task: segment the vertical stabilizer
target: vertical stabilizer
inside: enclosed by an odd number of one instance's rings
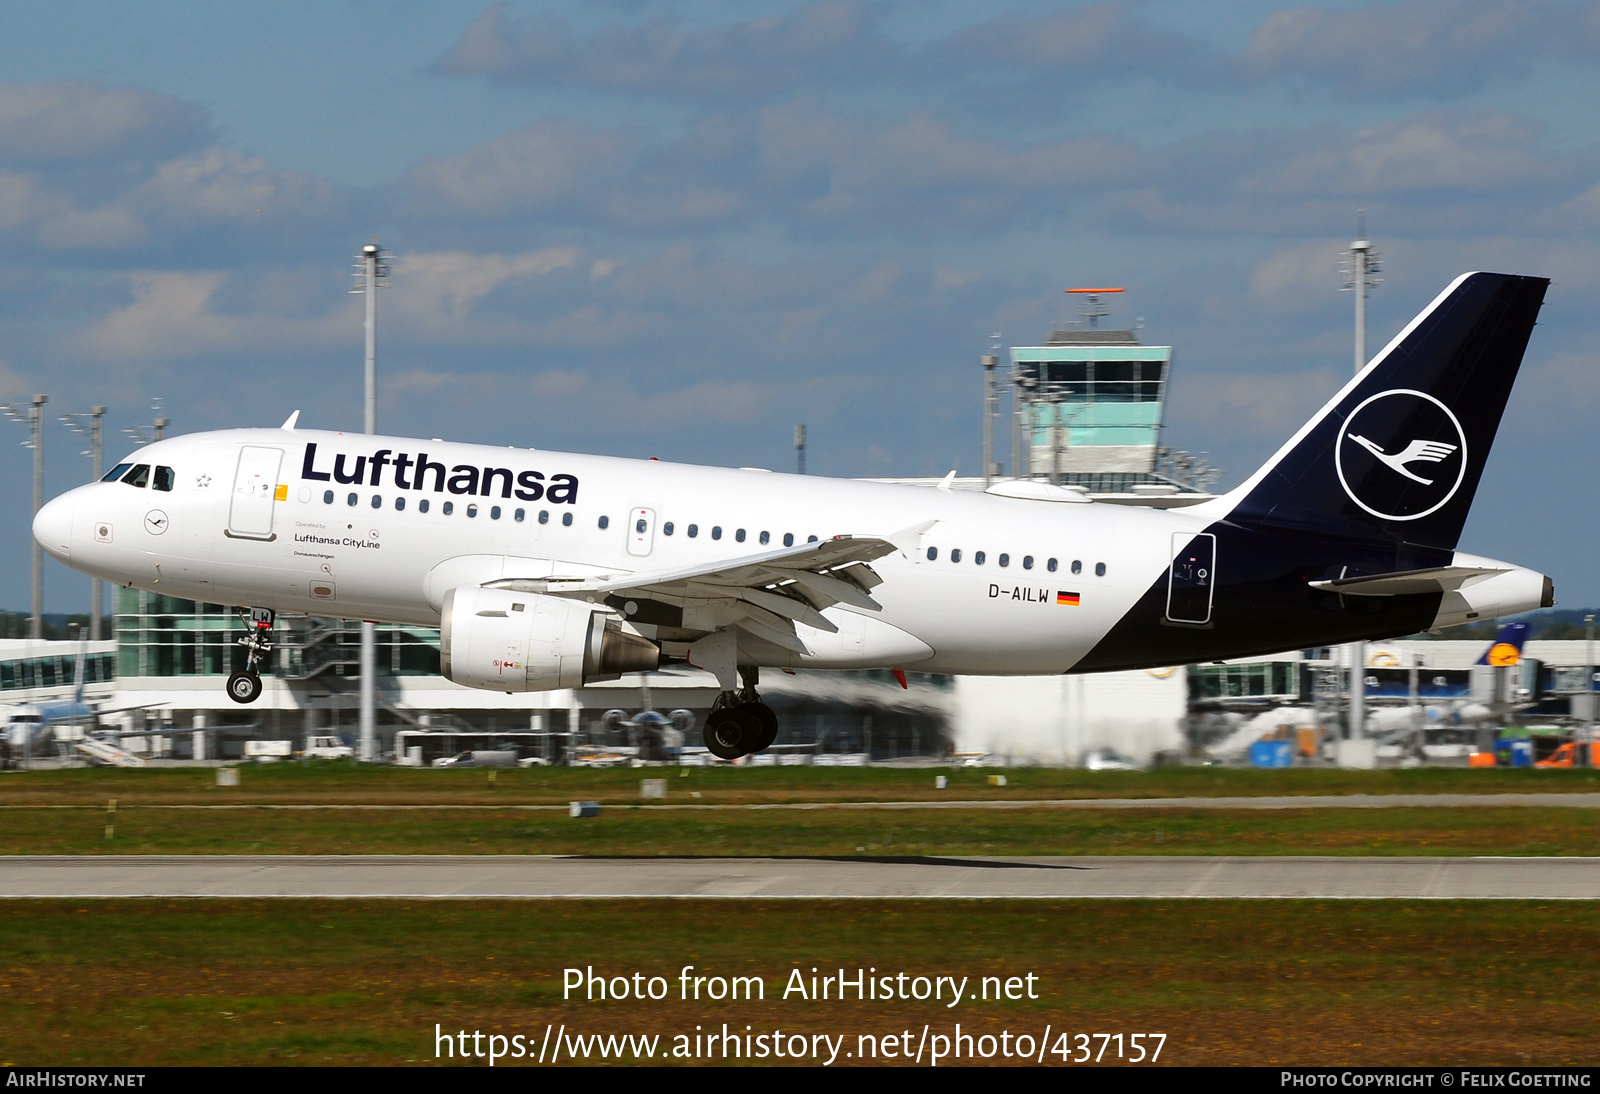
[[[1239,523],[1297,527],[1326,534],[1365,539],[1390,539],[1449,550],[1456,546],[1548,286],[1548,278],[1473,272],[1457,279],[1245,484],[1228,495],[1229,519]]]

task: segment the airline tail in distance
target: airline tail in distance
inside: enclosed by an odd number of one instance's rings
[[[1523,645],[1529,629],[1529,624],[1522,622],[1511,622],[1504,625],[1495,639],[1475,664],[1499,667],[1508,667],[1520,664]]]

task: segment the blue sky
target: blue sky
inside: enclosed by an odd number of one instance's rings
[[[997,330],[1008,344],[1030,344],[1067,311],[1060,289],[1085,282],[1127,285],[1123,319],[1143,317],[1147,338],[1176,347],[1167,443],[1207,453],[1237,483],[1320,403],[1349,369],[1350,303],[1338,267],[1361,207],[1385,265],[1371,302],[1370,345],[1379,346],[1462,269],[1507,269],[1556,279],[1462,546],[1551,572],[1563,605],[1600,602],[1587,544],[1599,531],[1590,498],[1600,275],[1600,5],[1549,0],[1321,4],[820,2],[338,3],[269,6],[68,2],[0,13],[0,396],[50,393],[49,492],[69,487],[88,467],[56,414],[106,403],[114,431],[143,419],[158,395],[180,431],[275,423],[298,407],[307,426],[359,424],[361,321],[347,281],[351,254],[374,235],[395,252],[395,276],[382,301],[380,427],[390,431],[727,464],[789,466],[792,423],[808,422],[812,472],[851,475],[979,471],[979,355]],[[0,605],[27,604],[26,520],[0,528]],[[15,512],[28,511],[28,452],[12,445],[0,491]],[[50,564],[47,607],[64,612],[85,604],[87,581]]]

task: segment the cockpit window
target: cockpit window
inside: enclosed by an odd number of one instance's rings
[[[148,484],[150,465],[138,464],[121,479],[125,484],[142,488]]]
[[[157,465],[151,487],[156,491],[171,492],[175,481],[175,471],[170,467]]]
[[[120,463],[114,467],[102,477],[102,482],[114,482],[119,480],[128,470],[133,465],[126,463]]]

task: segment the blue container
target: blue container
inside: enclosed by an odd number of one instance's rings
[[[1262,768],[1287,768],[1292,766],[1292,747],[1289,741],[1257,741],[1250,746],[1249,759],[1252,766]]]
[[[1533,741],[1526,739],[1513,739],[1508,742],[1510,753],[1510,767],[1533,767]]]

